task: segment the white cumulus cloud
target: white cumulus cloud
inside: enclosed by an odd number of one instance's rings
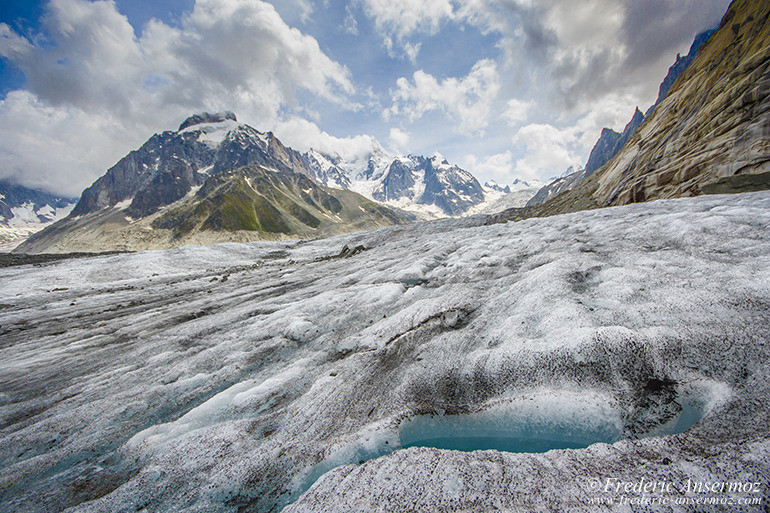
[[[508,151],[479,158],[474,155],[466,155],[463,161],[463,167],[478,177],[491,177],[501,183],[512,181],[512,175],[514,167],[514,158],[512,153],[509,149]]]
[[[467,76],[459,78],[452,77],[440,80],[421,70],[414,72],[411,81],[403,76],[397,80],[396,87],[391,93],[392,105],[387,112],[387,116],[404,116],[411,122],[431,111],[443,111],[455,121],[457,131],[464,133],[481,132],[489,123],[491,104],[500,91],[500,79],[495,62],[488,59],[483,59],[475,64]]]
[[[391,127],[389,135],[389,141],[391,148],[398,152],[402,153],[406,151],[407,148],[410,141],[410,136],[407,132],[395,127]]]
[[[514,145],[524,149],[524,156],[515,162],[514,173],[527,181],[549,175],[555,175],[572,165],[581,165],[580,155],[575,151],[578,141],[574,129],[561,129],[549,124],[530,124],[519,129],[513,138]]]

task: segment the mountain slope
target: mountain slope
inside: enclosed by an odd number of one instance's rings
[[[526,205],[530,206],[538,205],[566,191],[574,188],[605,164],[621,150],[644,120],[644,116],[637,107],[635,113],[620,134],[609,128],[604,128],[600,137],[591,152],[585,167],[558,179],[540,189]]]
[[[582,168],[572,171],[574,168],[571,166],[565,175],[555,179],[538,190],[528,201],[525,205],[530,206],[541,204],[558,195],[572,188],[581,182],[587,175],[586,169]]]
[[[93,213],[63,220],[28,239],[16,252],[25,253],[60,253],[114,250],[139,250],[233,242],[321,237],[411,222],[415,217],[376,203],[353,192],[321,186],[305,175],[288,171],[278,173],[261,165],[252,165],[223,172],[211,177],[192,194],[148,216],[133,220],[129,214],[130,207],[115,206]]]
[[[669,91],[675,82],[692,62],[695,58],[699,49],[717,29],[702,32],[696,35],[687,55],[684,56],[678,55],[676,61],[670,68],[659,88],[659,93],[655,102],[644,115],[648,117],[659,103],[667,96]]]
[[[212,178],[191,198],[168,210],[152,222],[152,228],[172,230],[175,238],[183,237],[200,229],[206,230],[235,232],[241,230],[260,232],[264,234],[280,234],[308,237],[344,231],[333,228],[340,225],[360,229],[396,224],[406,221],[405,216],[361,197],[352,192],[319,186],[307,176],[296,173],[277,173],[255,165],[218,174]]]
[[[719,28],[701,48],[693,62],[674,84],[665,100],[658,105],[653,114],[598,178],[594,195],[599,204],[616,205],[646,200],[699,194],[703,185],[736,175],[770,172],[770,27],[770,3],[753,0],[735,0],[726,14]]]
[[[708,39],[715,30],[709,30],[696,35],[689,52],[686,56],[677,55],[677,60],[670,68],[659,88],[659,95],[655,102],[644,115],[637,107],[631,119],[620,133],[608,128],[604,128],[599,138],[592,149],[584,169],[578,171],[572,176],[564,177],[546,186],[528,202],[529,206],[538,205],[568,190],[572,189],[608,162],[624,147],[636,130],[646,118],[650,116],[659,103],[664,100],[673,84],[692,62],[700,48]]]

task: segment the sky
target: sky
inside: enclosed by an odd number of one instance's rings
[[[398,154],[441,155],[485,181],[544,180],[586,160],[603,127],[621,130],[639,106],[644,112],[656,99],[659,85],[678,53],[686,54],[696,33],[717,26],[729,0],[324,0],[24,0],[0,2],[0,179],[74,198],[119,159],[155,133],[175,129],[188,115],[203,111],[233,110],[240,120],[262,131],[273,131],[286,144],[304,152],[312,147],[350,159],[365,155],[378,144]]]

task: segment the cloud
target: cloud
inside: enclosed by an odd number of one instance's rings
[[[522,101],[514,98],[509,100],[506,104],[506,109],[503,111],[502,116],[510,126],[516,126],[526,121],[528,116],[528,111],[533,105],[533,101]]]
[[[360,0],[366,14],[373,19],[376,27],[384,36],[383,42],[390,55],[394,57],[399,56],[399,50],[414,63],[420,48],[419,44],[411,43],[407,38],[417,32],[435,33],[443,20],[453,18],[453,11],[452,0],[424,0],[420,1],[406,0]]]
[[[504,183],[512,180],[512,173],[514,168],[513,155],[511,151],[507,150],[506,152],[491,155],[480,159],[473,155],[466,155],[463,160],[463,167],[478,177],[492,177],[497,181]]]
[[[536,84],[537,88],[547,87],[552,100],[561,108],[582,109],[590,102],[608,93],[633,92],[639,100],[652,101],[659,82],[676,52],[686,48],[699,30],[716,25],[731,0],[585,0],[578,2],[571,0],[438,0],[410,3],[405,0],[361,0],[366,6],[365,12],[374,20],[390,48],[397,46],[407,53],[408,38],[416,34],[435,32],[442,22],[474,26],[486,34],[496,34],[503,55],[502,59],[524,84]]]
[[[539,178],[550,174],[552,176],[559,173],[571,165],[581,165],[580,155],[576,151],[577,137],[573,129],[561,129],[549,124],[530,124],[519,129],[512,139],[515,146],[523,147],[525,156],[517,160],[514,167],[514,172],[525,180]]]
[[[41,101],[34,93],[19,90],[10,92],[0,104],[0,154],[3,164],[0,168],[0,177],[25,186],[48,191],[69,197],[78,197],[83,188],[104,172],[106,168],[127,153],[126,146],[116,141],[127,141],[134,147],[153,132],[133,130],[116,117],[89,114],[80,109],[67,106],[54,107]]]
[[[391,148],[400,153],[405,151],[408,146],[410,139],[410,135],[406,132],[399,129],[395,127],[390,128],[389,141]]]
[[[588,0],[577,2],[570,0],[545,0],[541,1],[511,0],[503,2],[492,0],[465,0],[455,12],[455,20],[479,27],[484,33],[498,33],[507,64],[527,73],[526,81],[539,87],[546,85],[553,100],[568,108],[583,109],[592,101],[607,94],[634,93],[638,101],[653,101],[658,85],[676,52],[688,47],[696,32],[717,24],[731,0],[686,0],[679,2],[664,0]]]
[[[315,123],[297,117],[281,121],[276,124],[275,133],[283,143],[299,151],[307,151],[312,148],[330,155],[337,155],[348,161],[355,161],[367,156],[375,151],[382,151],[382,147],[376,139],[369,135],[358,135],[350,137],[335,137],[322,130]]]
[[[488,59],[483,59],[475,64],[467,76],[460,78],[451,77],[440,81],[433,76],[421,70],[414,72],[411,81],[404,77],[397,79],[395,90],[391,91],[392,106],[386,112],[386,116],[402,116],[413,121],[432,111],[441,111],[449,115],[456,123],[455,130],[461,133],[482,132],[489,122],[491,103],[498,95],[500,88],[500,79],[495,62]]]
[[[346,15],[342,24],[342,28],[345,32],[354,36],[358,36],[358,23],[351,8],[349,4],[346,8]]]
[[[351,98],[356,92],[348,69],[325,55],[315,39],[287,25],[269,3],[249,0],[197,0],[192,11],[182,17],[179,28],[154,20],[148,23],[139,37],[113,1],[51,0],[42,21],[43,32],[28,38],[0,23],[0,55],[22,71],[27,79],[26,91],[18,91],[0,101],[0,157],[5,164],[0,171],[0,178],[12,177],[23,185],[45,185],[49,191],[75,195],[129,150],[137,146],[159,128],[173,127],[193,111],[230,109],[236,111],[241,119],[267,129],[292,116],[292,110],[303,111],[297,99],[298,90],[344,109],[358,108]],[[40,153],[23,155],[17,149],[34,147]],[[48,144],[35,144],[35,136]],[[98,141],[100,149],[87,149]],[[52,168],[61,178],[52,177]]]
[[[534,123],[523,126],[513,135],[512,142],[522,156],[517,159],[513,168],[514,174],[526,178],[546,179],[562,173],[570,166],[584,165],[591,150],[599,138],[603,127],[610,127],[620,132],[630,120],[634,112],[633,99],[627,95],[610,94],[593,103],[593,108],[579,117],[565,121],[561,127],[546,123]]]

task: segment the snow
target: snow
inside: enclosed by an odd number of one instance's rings
[[[333,157],[333,161],[322,153],[311,149],[309,154],[318,164],[322,172],[327,173],[332,169],[339,169],[350,181],[349,186],[344,187],[375,201],[374,194],[381,189],[393,163],[398,162],[410,170],[415,184],[399,198],[381,202],[387,205],[416,214],[422,219],[433,219],[444,218],[448,215],[435,205],[418,203],[425,190],[425,171],[419,168],[419,156],[398,156],[387,154],[383,150],[371,152],[362,157],[347,161],[338,156]],[[475,180],[472,175],[456,166],[451,165],[440,154],[430,158],[430,163],[437,172],[437,178],[448,190],[452,190],[452,182],[447,176],[448,172],[455,173],[461,178],[467,181]],[[374,170],[369,178],[365,177],[365,172],[371,163]],[[468,195],[456,194],[462,199],[469,200]]]
[[[7,220],[7,225],[0,224],[0,252],[10,251],[20,244],[34,233],[41,230],[52,223],[67,216],[74,209],[75,203],[68,204],[64,207],[55,208],[50,205],[44,205],[36,210],[33,202],[27,202],[18,207],[11,208],[12,217]]]
[[[13,217],[8,220],[8,226],[15,228],[31,228],[37,231],[49,223],[65,218],[74,207],[75,203],[59,208],[55,208],[49,205],[44,205],[36,210],[33,203],[28,202],[20,206],[11,208]],[[40,220],[40,215],[47,220],[44,222]]]
[[[111,208],[120,210],[128,208],[132,203],[133,202],[133,198],[127,198],[117,203],[112,207]]]
[[[588,504],[584,479],[607,477],[765,481],[770,472],[768,340],[770,336],[770,192],[661,201],[488,226],[484,217],[440,220],[320,240],[219,245],[65,260],[39,265],[0,268],[0,427],[0,492],[6,509],[92,511],[184,511],[276,510],[293,502],[285,511],[521,510],[521,504],[548,505],[557,511]],[[421,447],[401,449],[413,424],[432,414],[449,422],[436,428],[480,429],[484,426],[574,426],[582,432],[612,431],[613,444],[597,443],[585,449],[526,454],[484,451],[466,453]],[[703,403],[704,418],[682,434],[657,437],[677,414],[675,400]],[[646,391],[655,378],[673,381],[672,398]],[[349,258],[338,257],[343,246],[365,248]]]

